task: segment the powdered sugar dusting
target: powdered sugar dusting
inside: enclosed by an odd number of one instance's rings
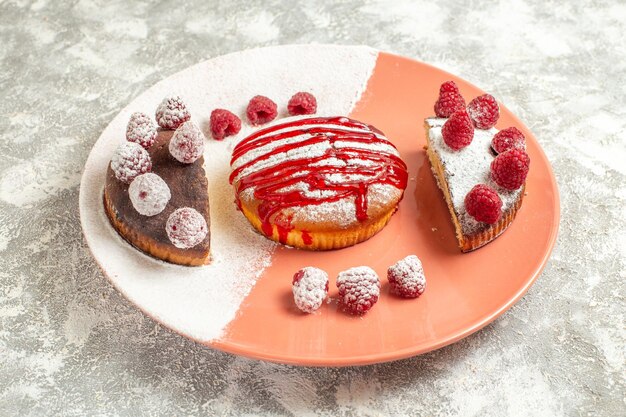
[[[123,139],[127,121],[133,112],[154,110],[165,95],[178,94],[184,97],[193,121],[207,131],[211,109],[226,108],[239,115],[244,113],[248,99],[257,94],[264,94],[276,101],[280,109],[284,107],[294,91],[309,91],[318,97],[318,115],[347,115],[364,89],[376,61],[377,53],[372,49],[360,47],[334,47],[310,45],[305,48],[291,46],[246,51],[217,58],[194,66],[155,85],[120,113],[105,130],[90,154],[81,184],[81,218],[87,241],[96,259],[113,283],[131,300],[147,313],[161,322],[190,337],[203,342],[209,342],[220,337],[225,327],[235,316],[239,306],[265,268],[271,263],[271,255],[276,245],[255,232],[236,208],[228,179],[232,149],[241,138],[251,133],[254,128],[243,122],[240,134],[221,141],[206,140],[204,155],[209,188],[211,225],[211,265],[192,268],[168,264],[147,257],[123,241],[109,225],[102,208],[102,190],[107,165],[115,148]],[[256,71],[239,71],[253,65]]]
[[[388,278],[392,292],[402,296],[412,298],[417,297],[424,292],[426,285],[426,280],[421,262],[416,255],[409,255],[388,268]]]
[[[443,163],[454,208],[464,233],[470,234],[476,231],[483,224],[478,222],[466,212],[464,202],[465,196],[477,184],[487,184],[497,191],[503,203],[502,210],[504,212],[516,203],[519,197],[521,189],[510,191],[498,186],[490,177],[490,165],[494,157],[490,149],[492,138],[499,131],[494,128],[487,130],[475,129],[473,141],[466,147],[458,151],[451,150],[445,143],[441,134],[442,127],[447,119],[443,118],[428,118],[426,121],[430,127],[429,133],[431,144]],[[463,173],[457,175],[453,173]]]
[[[141,214],[147,216],[153,216],[163,211],[171,197],[170,189],[163,179],[156,174],[152,173],[148,173],[137,176],[130,185],[128,191],[130,199],[135,209]]]
[[[170,215],[166,223],[166,232],[172,244],[178,248],[186,249],[191,248],[199,244],[207,237],[208,231],[208,227],[205,219],[199,212],[192,208],[184,207],[176,210]]]
[[[327,295],[329,279],[327,273],[319,268],[311,267],[306,267],[296,273],[292,287],[292,291],[294,296],[294,301],[297,307],[302,311],[308,313],[312,313],[320,307]]]
[[[380,292],[380,281],[377,274],[372,268],[365,266],[358,266],[339,273],[337,280],[337,286],[339,290],[339,296],[343,305],[353,313],[361,314],[367,311],[377,302]]]
[[[111,159],[111,167],[117,179],[126,183],[130,183],[133,179],[139,175],[150,171],[152,166],[151,159],[147,151],[139,144],[132,142],[124,142],[116,150]]]

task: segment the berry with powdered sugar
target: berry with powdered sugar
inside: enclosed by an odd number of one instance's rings
[[[171,193],[169,187],[161,177],[153,173],[146,173],[138,176],[131,182],[128,190],[130,199],[135,209],[141,214],[147,216],[153,216],[162,212],[167,205],[171,197]]]
[[[391,292],[405,298],[414,298],[418,297],[425,291],[426,281],[421,261],[416,255],[409,255],[388,268],[387,277],[390,284]]]
[[[510,127],[500,131],[494,135],[491,144],[492,149],[498,154],[502,153],[510,149],[515,148],[525,149],[525,138],[522,132],[514,127]]]
[[[139,144],[132,142],[123,142],[116,150],[111,160],[111,167],[117,179],[125,183],[130,183],[139,175],[151,171],[152,165],[150,156],[146,150]]]
[[[166,232],[172,244],[178,248],[187,249],[194,247],[203,241],[206,237],[208,233],[208,227],[205,219],[197,210],[188,207],[184,207],[176,210],[170,215],[166,223]]]
[[[453,150],[459,150],[467,146],[472,142],[474,135],[474,128],[469,116],[465,110],[460,110],[451,115],[449,119],[444,124],[442,128],[442,136],[445,143]]]
[[[315,114],[317,110],[317,102],[315,97],[311,94],[307,92],[299,92],[292,96],[288,103],[288,113],[293,116],[298,115],[306,115]]]
[[[318,309],[322,304],[327,295],[329,284],[328,274],[324,271],[318,268],[312,267],[305,267],[294,274],[292,284],[292,290],[296,306],[302,311],[306,313],[312,313]]]
[[[131,116],[127,126],[126,134],[126,138],[128,141],[137,143],[147,150],[154,144],[157,134],[156,126],[150,118],[145,113],[135,112]]]
[[[189,120],[191,116],[185,104],[180,96],[172,96],[164,98],[157,108],[156,113],[156,121],[161,128],[171,130],[177,129],[180,125]]]
[[[529,170],[530,159],[525,150],[517,148],[513,148],[498,155],[491,163],[491,176],[495,183],[504,188],[511,190],[515,190],[521,187],[524,183]]]
[[[465,109],[465,101],[458,89],[454,81],[447,81],[441,85],[438,99],[434,105],[434,109],[436,116],[445,118],[449,117],[456,112]]]
[[[502,202],[497,192],[492,188],[484,184],[475,185],[466,196],[464,202],[467,213],[473,217],[477,221],[491,224],[495,224],[500,218],[502,214]]]
[[[178,127],[172,137],[169,143],[169,150],[172,156],[181,163],[189,164],[195,162],[199,157],[203,155],[204,149],[204,136],[198,127],[191,121],[187,121]]]
[[[467,111],[476,128],[486,130],[495,126],[499,118],[499,107],[494,97],[489,94],[485,94],[473,99],[467,106]]]
[[[353,314],[363,314],[370,310],[378,300],[380,292],[380,281],[377,274],[372,268],[365,266],[356,267],[340,272],[337,278],[337,286],[339,290],[339,297],[346,310]]]
[[[275,119],[278,113],[276,103],[264,96],[258,95],[252,98],[248,104],[246,113],[249,121],[253,126],[255,126],[267,123]]]
[[[214,109],[210,116],[210,128],[212,137],[216,140],[222,140],[227,136],[236,135],[241,130],[241,119],[233,113],[224,109]]]

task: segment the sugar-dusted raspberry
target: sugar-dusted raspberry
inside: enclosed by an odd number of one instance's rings
[[[299,92],[292,96],[288,103],[288,111],[290,115],[304,115],[315,114],[317,110],[317,102],[315,97],[311,94],[307,92]]]
[[[481,129],[489,129],[494,126],[495,126],[499,118],[499,107],[494,97],[489,94],[485,94],[475,98],[468,104],[467,109],[470,117],[476,128]]]
[[[493,138],[491,144],[492,149],[498,154],[506,151],[512,148],[518,148],[525,149],[525,138],[522,132],[514,127],[509,127],[498,132]]]
[[[378,276],[372,268],[365,266],[355,267],[339,273],[337,280],[337,286],[339,290],[339,297],[346,310],[354,314],[363,314],[370,310],[378,300],[380,291],[380,281]]]
[[[392,292],[402,297],[409,298],[414,298],[418,297],[424,292],[426,285],[426,281],[421,261],[416,255],[410,255],[388,268],[387,275],[390,286]]]
[[[306,267],[293,274],[292,290],[296,306],[302,311],[308,313],[312,313],[318,309],[322,304],[327,294],[329,285],[328,274],[324,271],[318,268],[312,267]]]
[[[277,115],[277,104],[265,96],[256,95],[251,99],[247,107],[247,118],[252,125],[259,125],[267,123],[275,119]]]
[[[111,160],[111,167],[117,179],[128,184],[136,177],[141,174],[151,171],[152,165],[150,156],[146,150],[139,144],[132,142],[123,142],[116,150]]]
[[[467,146],[472,142],[474,134],[474,128],[469,116],[463,109],[451,115],[449,119],[444,124],[442,128],[442,136],[445,143],[454,150],[459,150]]]
[[[166,223],[166,231],[169,238],[173,245],[179,248],[184,249],[192,248],[202,242],[206,237],[208,233],[208,227],[205,219],[197,210],[188,207],[184,207],[176,210],[170,215]]]
[[[447,81],[441,85],[438,99],[434,106],[434,110],[437,117],[449,117],[454,113],[465,108],[465,101],[458,89],[454,81]]]
[[[502,213],[502,202],[499,196],[495,190],[487,185],[483,184],[475,185],[466,196],[464,201],[466,210],[476,221],[492,224],[496,223],[499,219]]]
[[[199,157],[203,155],[204,149],[204,136],[198,127],[191,121],[187,121],[178,127],[171,138],[169,145],[169,150],[172,156],[181,163],[189,164],[195,162]]]
[[[131,116],[127,125],[126,138],[128,141],[137,143],[147,150],[154,144],[157,134],[156,126],[150,118],[145,113],[135,112]]]
[[[227,136],[236,135],[241,130],[241,119],[233,113],[224,109],[216,109],[212,111],[210,118],[210,128],[212,137],[217,140],[222,140]]]
[[[517,148],[513,148],[498,155],[491,163],[491,176],[495,183],[502,187],[511,190],[519,189],[525,181],[527,175],[529,170],[530,159],[525,150]]]
[[[156,120],[160,128],[172,130],[176,129],[183,123],[189,120],[191,116],[183,100],[178,96],[172,96],[164,98],[157,108],[156,113]]]
[[[171,197],[170,189],[163,179],[155,173],[146,173],[137,176],[131,183],[128,190],[129,196],[134,208],[141,214],[147,216],[153,216],[162,212],[167,205]]]

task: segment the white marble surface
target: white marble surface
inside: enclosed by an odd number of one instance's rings
[[[0,415],[331,415],[452,415],[473,416],[624,415],[626,382],[624,317],[626,161],[626,48],[622,39],[626,29],[626,4],[622,1],[509,1],[436,2],[411,0],[326,2],[318,1],[161,2],[0,0],[0,363]],[[541,278],[515,307],[486,329],[454,345],[420,357],[381,365],[342,369],[299,368],[247,360],[201,347],[161,327],[135,309],[107,283],[88,252],[79,227],[77,199],[80,176],[87,154],[103,128],[123,106],[156,81],[206,58],[254,46],[307,42],[363,44],[417,58],[449,70],[494,93],[534,131],[553,164],[561,192],[562,220],[557,246]]]

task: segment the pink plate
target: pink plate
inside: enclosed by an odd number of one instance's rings
[[[432,115],[440,83],[454,79],[467,101],[484,92],[460,78],[421,62],[361,47],[307,46],[275,47],[239,53],[200,63],[157,84],[124,109],[105,130],[90,155],[81,184],[81,220],[87,241],[104,273],[118,289],[147,314],[181,334],[217,349],[250,357],[297,365],[336,366],[368,364],[410,357],[453,343],[492,322],[523,296],[542,271],[554,246],[559,222],[559,200],[557,187],[549,162],[531,132],[503,105],[497,128],[516,126],[525,134],[532,164],[527,181],[527,195],[515,221],[497,240],[478,250],[464,255],[458,248],[448,209],[435,182],[423,149],[425,142],[423,119]],[[317,95],[321,113],[345,109],[344,114],[380,128],[397,147],[409,167],[409,184],[399,209],[385,229],[371,239],[353,247],[331,252],[309,252],[264,244],[257,252],[258,237],[250,240],[249,253],[263,253],[269,266],[257,268],[245,292],[233,286],[236,295],[222,304],[223,294],[211,290],[218,281],[222,292],[233,277],[219,275],[220,269],[175,267],[143,256],[115,235],[103,214],[100,201],[106,166],[114,148],[123,137],[124,125],[131,111],[149,111],[167,91],[182,91],[188,96],[204,96],[206,91],[214,91],[215,103],[191,97],[193,119],[207,121],[213,106],[241,109],[254,92],[255,80],[236,81],[227,75],[231,61],[248,62],[266,79],[290,79],[290,62],[310,59],[315,63],[329,62],[328,67],[319,66],[311,85],[294,85],[293,92],[306,89]],[[336,303],[335,277],[341,270],[360,265],[372,266],[383,280],[380,301],[363,318],[344,314]],[[291,294],[291,277],[296,270],[309,264],[326,270],[331,278],[330,302],[313,315],[300,314],[295,307]],[[416,300],[404,300],[391,295],[385,280],[387,267],[409,254],[417,254],[423,263],[428,282],[426,293]],[[241,88],[240,104],[221,103],[220,87],[231,91]],[[356,103],[328,98],[329,108],[324,109],[325,99],[331,95],[334,82],[338,96],[360,97]],[[218,221],[223,210],[236,210],[235,204],[221,205],[222,211],[213,214],[214,197],[211,193],[212,221]],[[361,58],[372,67],[359,73],[348,63]],[[223,181],[228,173],[226,165],[223,176],[209,177],[209,181]],[[222,78],[224,86],[207,85],[208,81]],[[224,141],[218,144],[232,150],[233,142]],[[272,56],[272,62],[264,62],[262,56]],[[240,85],[250,81],[249,91]],[[279,97],[279,105],[290,97]]]

